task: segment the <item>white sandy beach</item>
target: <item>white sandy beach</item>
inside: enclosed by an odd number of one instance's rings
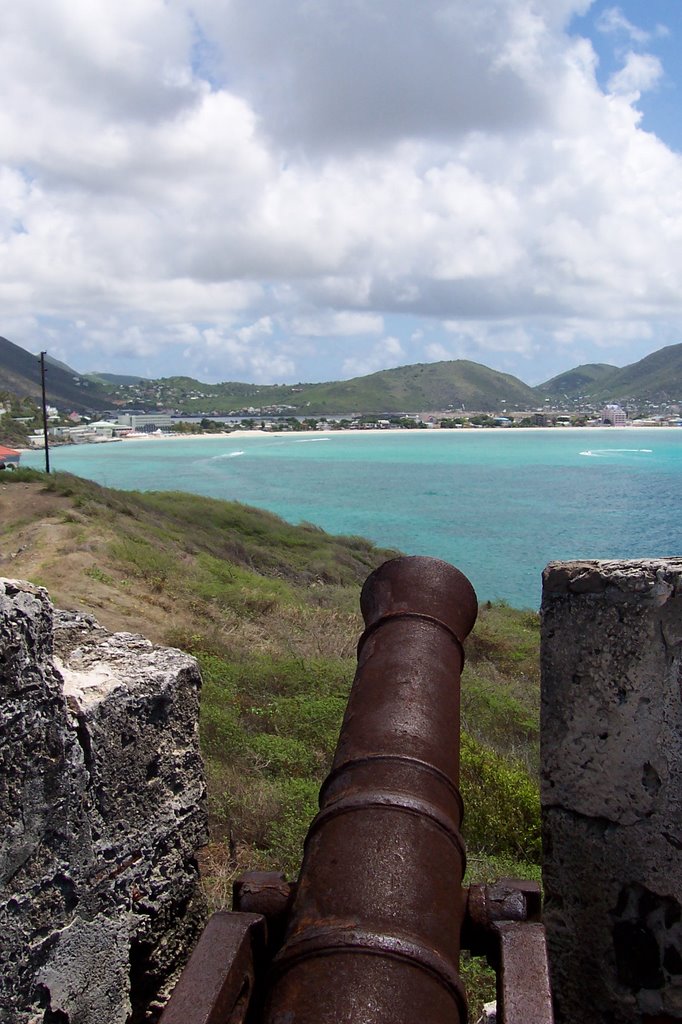
[[[277,438],[291,438],[303,441],[328,440],[334,437],[353,437],[411,435],[475,434],[484,433],[498,437],[506,435],[517,436],[521,430],[531,435],[539,433],[568,433],[589,434],[597,430],[608,430],[617,435],[640,430],[673,431],[682,432],[682,428],[668,425],[658,426],[629,424],[622,427],[595,426],[573,427],[483,428],[470,427],[454,428],[422,428],[355,430],[351,429],[341,429],[298,431],[239,430],[219,432],[189,433],[134,434],[119,438],[126,443],[150,441],[205,441],[212,438],[225,440],[232,439],[243,441],[272,437]],[[43,450],[42,446],[28,448],[12,447],[20,453]],[[81,442],[79,446],[94,444],[102,446],[103,442]],[[62,446],[50,444],[50,448]]]
[[[622,427],[610,427],[605,425],[591,426],[504,428],[479,428],[473,427],[451,428],[421,428],[356,430],[352,429],[311,430],[307,431],[244,430],[198,433],[137,434],[121,438],[127,442],[157,440],[206,440],[210,438],[237,438],[241,440],[272,437],[289,437],[308,440],[327,439],[337,436],[358,436],[415,435],[472,434],[517,435],[522,431],[530,434],[543,433],[592,433],[596,430],[607,430],[616,434],[641,430],[682,431],[681,427],[644,425],[638,426],[630,424]]]

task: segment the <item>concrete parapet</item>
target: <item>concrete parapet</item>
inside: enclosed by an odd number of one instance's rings
[[[544,571],[542,610],[542,782],[545,912],[557,1024],[583,1020],[606,1024],[682,1020],[682,558],[634,561],[589,561],[553,563]]]
[[[177,650],[155,647],[140,635],[108,633],[89,617],[54,611],[45,590],[19,581],[0,581],[0,1024],[120,1024],[153,1020],[175,973],[183,964],[204,918],[194,851],[206,842],[207,823],[204,780],[198,742],[199,673],[195,660]]]

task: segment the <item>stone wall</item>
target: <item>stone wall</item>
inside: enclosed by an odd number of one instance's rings
[[[557,1024],[586,1020],[606,1024],[682,1020],[682,559],[634,561],[553,563],[544,572],[542,615],[542,782],[545,906]]]
[[[179,651],[155,647],[139,635],[108,633],[90,618],[54,610],[45,591],[26,583],[0,579],[0,1021],[5,1024],[121,1024],[153,1020],[204,919],[194,852],[207,840],[205,789],[198,743],[198,701],[200,678],[195,660]]]

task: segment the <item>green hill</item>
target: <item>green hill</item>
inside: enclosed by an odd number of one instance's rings
[[[669,402],[682,403],[682,343],[662,348],[635,363],[622,368],[602,382],[600,387],[595,386],[594,394],[599,398],[635,402],[649,402],[657,404]]]
[[[587,364],[561,374],[538,386],[535,390],[539,395],[549,396],[559,403],[562,399],[575,400],[579,397],[587,399],[596,404],[611,401],[636,404],[653,403],[651,404],[682,403],[682,344],[676,344],[661,349],[628,366],[620,368],[604,364]]]
[[[72,377],[80,376],[74,369],[64,362],[58,360],[46,353],[45,361],[48,367],[56,367],[64,371]]]
[[[146,378],[134,375],[126,375],[106,373],[99,373],[93,372],[83,375],[86,379],[102,385],[135,385],[142,382],[145,382]]]
[[[527,408],[529,403],[535,404],[537,400],[533,390],[517,378],[467,360],[457,360],[413,365],[386,370],[347,381],[304,386],[299,397],[313,413],[336,413],[348,411],[365,412],[374,414],[385,413],[414,412],[429,410],[470,410],[493,411],[503,408]]]
[[[110,403],[108,396],[100,386],[77,375],[63,364],[46,359],[46,393],[48,403],[66,411],[94,412],[107,408]],[[29,397],[38,403],[41,399],[41,375],[38,357],[0,336],[0,377],[2,389],[12,393],[20,398]]]
[[[365,414],[375,416],[434,411],[469,411],[492,412],[535,409],[549,398],[556,407],[575,407],[583,398],[593,404],[611,400],[660,403],[682,401],[682,344],[666,347],[623,369],[607,364],[585,364],[564,372],[533,388],[513,376],[465,359],[398,367],[343,381],[269,385],[230,381],[210,385],[183,375],[153,379],[99,372],[80,376],[65,365],[48,358],[48,400],[61,409],[96,412],[116,404],[151,411],[168,408],[189,414],[212,414],[245,413],[246,409],[302,416]],[[0,338],[0,379],[8,392],[40,398],[40,378],[37,358],[6,339]]]
[[[492,412],[533,409],[549,398],[560,408],[564,402],[573,405],[582,398],[594,403],[615,400],[665,402],[682,400],[682,344],[662,349],[623,369],[607,364],[585,364],[564,372],[533,388],[511,375],[498,372],[475,362],[459,360],[404,366],[344,381],[334,381],[315,384],[261,385],[236,382],[205,384],[192,378],[179,376],[126,384],[124,379],[114,383],[111,375],[99,375],[110,394],[118,400],[145,406],[170,407],[192,414],[210,412],[227,414],[253,408],[258,410],[277,407],[296,415],[336,415],[357,413],[375,415],[447,410]]]
[[[131,386],[109,384],[108,391],[119,400],[177,408],[186,412],[230,412],[250,408],[283,407],[297,415],[343,414],[360,413],[374,415],[448,409],[494,411],[502,408],[521,409],[537,403],[535,391],[516,378],[470,361],[459,360],[400,367],[349,380],[314,384],[276,385],[260,385],[232,382],[209,385],[184,376],[137,383]]]
[[[590,394],[596,389],[605,385],[612,376],[618,372],[619,368],[610,364],[585,364],[564,372],[536,387],[535,391],[558,400],[565,398],[573,399]]]

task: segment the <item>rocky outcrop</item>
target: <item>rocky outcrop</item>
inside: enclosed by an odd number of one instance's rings
[[[557,1023],[581,1020],[614,1024],[682,1020],[682,558],[626,562],[558,562],[545,569],[542,611],[542,782],[545,913]]]
[[[153,1020],[175,975],[186,959],[204,917],[194,852],[206,842],[207,828],[204,781],[198,743],[199,672],[195,660],[177,650],[155,647],[139,635],[107,633],[90,617],[54,611],[45,590],[23,582],[0,580],[0,963],[0,1020],[5,1024],[117,1024]]]

